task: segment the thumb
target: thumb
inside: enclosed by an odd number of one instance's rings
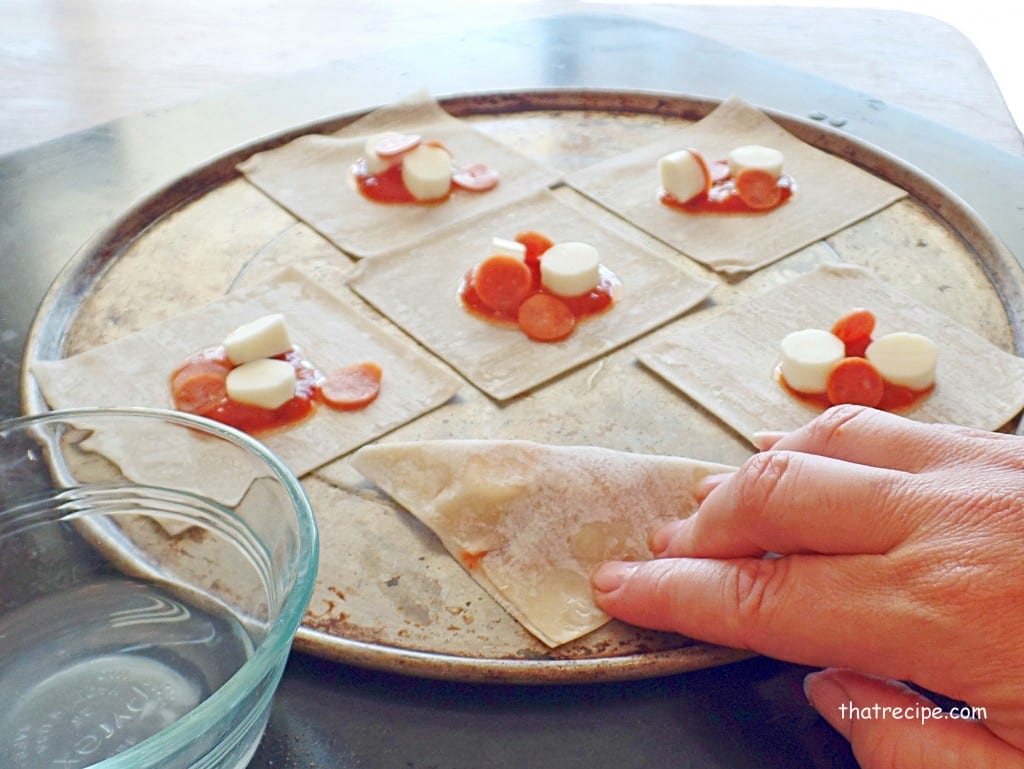
[[[969,707],[944,710],[930,700],[901,683],[846,670],[829,669],[809,675],[805,680],[805,691],[813,707],[850,742],[854,754],[863,769],[956,769],[966,766],[1024,769],[1024,753],[998,738],[984,726],[983,712],[977,712],[981,719],[971,719]]]

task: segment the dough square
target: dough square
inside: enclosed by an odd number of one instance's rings
[[[696,489],[703,476],[735,469],[729,466],[678,457],[636,454],[589,446],[547,445],[529,441],[444,440],[406,443],[380,443],[364,447],[352,456],[354,466],[428,527],[474,580],[534,636],[554,648],[593,632],[611,619],[595,605],[588,575],[599,562],[612,559],[642,560],[651,557],[645,537],[660,525],[691,514],[697,508]]]
[[[854,223],[907,195],[903,190],[842,159],[802,142],[754,107],[733,96],[701,120],[679,129],[675,135],[567,175],[566,183],[691,258],[721,273],[750,273]],[[699,152],[707,161],[724,160],[733,148],[753,144],[775,147],[785,155],[783,173],[793,177],[798,188],[790,200],[775,210],[757,213],[717,214],[690,214],[667,206],[658,201],[660,178],[656,163],[662,156],[685,147]]]
[[[436,101],[422,95],[377,110],[330,135],[308,134],[275,149],[254,154],[237,166],[249,182],[343,250],[358,258],[370,257],[403,244],[411,244],[437,231],[558,183],[562,174],[529,158],[445,112]],[[484,163],[500,173],[499,186],[486,192],[455,191],[448,200],[437,204],[381,204],[365,198],[358,190],[350,169],[363,154],[366,137],[386,131],[420,134],[425,141],[441,141],[453,154],[456,165]]]
[[[353,290],[493,398],[500,401],[511,398],[633,340],[687,311],[709,295],[714,283],[691,277],[659,256],[621,236],[547,190],[417,243],[359,263],[350,282]],[[493,237],[512,239],[517,233],[533,230],[555,241],[583,241],[598,248],[602,264],[616,274],[621,282],[620,297],[608,311],[582,321],[568,338],[552,344],[531,341],[517,328],[503,328],[466,312],[458,296],[459,285],[467,271],[486,257]]]
[[[233,292],[219,299],[113,341],[61,360],[31,362],[31,370],[48,404],[56,409],[86,406],[174,408],[169,381],[174,370],[192,353],[219,344],[225,335],[243,323],[271,313],[283,312],[294,344],[324,373],[348,364],[369,360],[377,362],[384,372],[379,398],[360,411],[338,411],[321,405],[310,418],[298,424],[260,436],[260,440],[281,457],[293,472],[300,476],[447,402],[456,392],[461,382],[425,353],[398,335],[386,333],[344,302],[341,296],[324,286],[324,272],[318,273],[319,283],[293,266],[266,282]],[[345,292],[342,270],[335,279],[339,290]],[[131,463],[131,457],[117,459]]]
[[[829,263],[740,305],[724,310],[709,320],[675,323],[635,348],[641,362],[748,439],[759,430],[792,430],[811,420],[821,411],[791,395],[774,378],[781,340],[788,333],[806,328],[829,328],[842,315],[858,306],[871,310],[878,319],[874,337],[897,331],[917,332],[932,338],[939,350],[935,389],[903,415],[925,422],[941,422],[989,430],[1001,428],[1024,408],[1024,360],[999,348],[972,331],[891,287],[860,266]]]

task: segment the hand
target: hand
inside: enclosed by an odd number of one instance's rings
[[[781,437],[731,475],[710,479],[698,512],[651,534],[652,562],[601,564],[592,575],[596,601],[606,612],[634,624],[666,630],[799,663],[842,668],[809,675],[806,686],[811,703],[850,741],[861,765],[868,768],[974,766],[1024,767],[1024,438],[916,422],[870,409],[844,406],[831,409],[805,427]],[[906,680],[985,710],[979,721],[930,720],[926,723],[893,717],[873,719],[843,718],[838,706],[931,705],[896,680]]]

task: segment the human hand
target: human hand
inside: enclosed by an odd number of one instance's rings
[[[1024,767],[1024,438],[916,422],[872,409],[843,406],[831,409],[801,429],[781,437],[731,475],[711,479],[697,514],[663,527],[651,535],[652,562],[601,564],[591,577],[597,602],[605,612],[637,625],[668,630],[794,662],[834,668],[810,675],[805,683],[810,702],[847,738],[865,769],[970,766]],[[932,707],[926,699],[895,681],[908,681],[985,710],[982,721],[895,718],[891,707]],[[843,718],[842,704],[859,708],[889,705],[888,718]]]

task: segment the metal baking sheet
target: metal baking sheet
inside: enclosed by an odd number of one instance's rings
[[[740,659],[748,653],[614,623],[579,641],[551,651],[531,637],[478,588],[425,528],[366,485],[343,458],[302,479],[317,512],[323,542],[318,584],[295,643],[300,650],[345,663],[433,678],[510,683],[562,683],[635,679],[699,669]],[[344,115],[256,142],[191,171],[135,205],[75,255],[46,296],[27,342],[26,360],[58,358],[100,344],[257,281],[285,264],[301,262],[313,269],[344,269],[350,259],[245,182],[234,168],[240,160],[309,132],[330,133],[365,113]],[[1020,265],[971,208],[931,178],[886,152],[819,124],[771,111],[767,114],[804,141],[866,169],[908,191],[909,197],[742,280],[717,277],[622,221],[623,230],[691,273],[717,280],[716,302],[737,302],[830,260],[857,262],[1008,351],[1021,352],[1024,281]],[[675,454],[737,465],[751,448],[712,416],[639,366],[627,346],[506,404],[497,404],[467,384],[455,400],[391,434],[388,438],[501,437],[601,445],[624,450]],[[680,95],[608,91],[547,90],[478,94],[441,100],[447,110],[524,152],[567,172],[625,151],[709,113],[719,102]],[[47,408],[25,367],[23,389],[26,412]]]

